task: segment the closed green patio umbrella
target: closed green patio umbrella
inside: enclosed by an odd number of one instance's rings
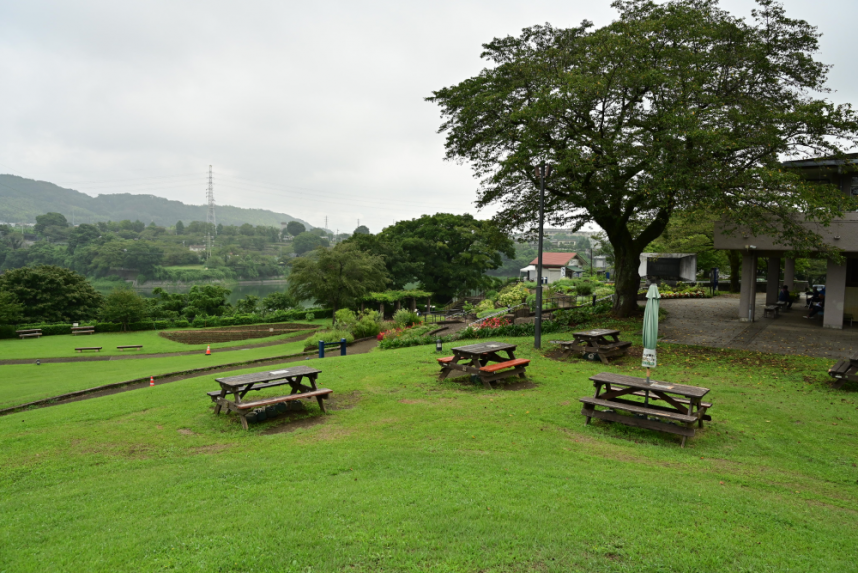
[[[644,316],[642,333],[643,337],[643,345],[642,366],[646,368],[647,383],[650,377],[650,369],[657,366],[656,347],[658,336],[658,316],[660,295],[656,285],[650,285],[646,295],[647,301]]]

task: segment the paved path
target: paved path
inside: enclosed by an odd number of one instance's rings
[[[858,324],[853,328],[846,324],[843,330],[827,329],[822,328],[822,317],[811,319],[802,318],[807,312],[802,302],[795,303],[791,311],[784,313],[777,319],[762,318],[765,294],[758,294],[756,300],[755,323],[739,322],[738,315],[739,295],[724,295],[708,299],[684,299],[662,300],[661,305],[668,313],[668,317],[660,325],[661,341],[715,347],[723,347],[782,354],[795,354],[838,359],[858,353]]]

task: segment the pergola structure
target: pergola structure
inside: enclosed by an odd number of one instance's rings
[[[842,218],[834,219],[828,227],[813,223],[806,223],[807,227],[820,235],[826,244],[834,247],[843,253],[845,260],[841,264],[829,259],[827,264],[826,297],[823,328],[842,329],[845,312],[858,316],[858,212],[844,213]],[[749,231],[740,228],[732,234],[725,233],[721,224],[715,224],[714,245],[715,249],[736,250],[742,252],[741,294],[738,312],[740,321],[752,321],[754,315],[757,261],[761,258],[767,259],[767,276],[766,305],[774,304],[777,300],[780,284],[780,260],[791,250],[775,242],[775,238],[768,236],[752,236]],[[858,154],[852,154],[843,159],[823,158],[784,162],[784,167],[798,170],[806,180],[837,185],[846,195],[858,195]],[[793,289],[795,269],[795,259],[785,258],[783,283]]]

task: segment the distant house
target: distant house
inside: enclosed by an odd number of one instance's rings
[[[188,249],[193,252],[205,252],[206,250],[206,246],[204,245],[189,245]]]
[[[550,252],[543,252],[543,279],[549,284],[563,278],[577,278],[581,276],[585,267],[584,261],[577,253],[571,252],[562,253]],[[535,281],[537,277],[537,258],[532,261],[529,266],[520,269],[522,279],[528,281]]]

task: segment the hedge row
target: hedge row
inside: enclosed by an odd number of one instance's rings
[[[284,311],[277,311],[264,317],[254,314],[223,317],[196,317],[193,322],[182,320],[171,321],[167,320],[151,320],[128,324],[128,331],[161,330],[173,328],[183,328],[192,327],[197,328],[273,323],[300,320],[304,320],[308,312],[312,312],[315,318],[332,318],[332,309],[293,309]],[[17,338],[16,330],[27,329],[41,329],[44,336],[71,334],[72,324],[31,324],[27,325],[10,326],[6,325],[0,326],[0,339]],[[122,331],[122,325],[117,323],[102,323],[91,321],[79,323],[83,326],[94,326],[95,332],[117,332]]]

